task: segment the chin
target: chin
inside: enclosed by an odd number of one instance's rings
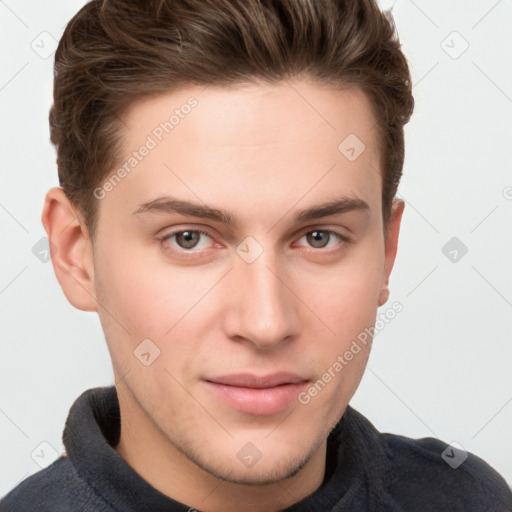
[[[276,483],[292,477],[299,473],[311,458],[312,454],[307,456],[299,455],[291,458],[289,454],[282,458],[272,457],[272,460],[264,460],[264,455],[253,467],[245,467],[237,458],[235,466],[232,459],[227,460],[224,464],[219,464],[218,460],[212,464],[207,461],[194,460],[194,462],[205,471],[225,481],[242,485],[267,485]]]

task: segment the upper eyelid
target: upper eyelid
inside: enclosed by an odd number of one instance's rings
[[[193,232],[197,232],[211,237],[210,233],[203,229],[196,229],[198,228],[193,229],[189,228],[184,228],[186,229],[180,229],[174,230],[164,234],[164,235],[161,236],[168,237],[173,236],[179,233],[187,232],[188,231]]]
[[[161,234],[158,234],[159,238],[168,238],[177,234],[189,231],[194,232],[198,232],[207,236],[212,237],[212,235],[207,228],[197,227],[186,227],[177,229],[173,228],[168,231],[166,228],[160,230]]]
[[[302,233],[302,237],[303,236],[309,233],[317,231],[331,233],[331,234],[335,234],[339,236],[343,236],[343,234],[333,229],[323,228],[315,228],[311,229],[308,229],[304,231],[299,231],[299,233]]]
[[[323,231],[335,234],[343,238],[348,238],[348,236],[336,230],[331,228],[327,228],[323,227],[314,226],[300,229],[295,232],[292,236],[303,236],[310,232],[317,231]],[[209,232],[207,228],[190,228],[186,227],[184,228],[174,229],[161,235],[162,238],[167,238],[186,231],[198,232],[207,236],[213,239],[213,235]]]
[[[301,237],[304,236],[309,233],[316,231],[321,231],[336,235],[340,237],[341,239],[345,240],[350,238],[349,234],[344,234],[341,230],[337,230],[332,228],[322,227],[309,227],[298,231],[298,235]]]

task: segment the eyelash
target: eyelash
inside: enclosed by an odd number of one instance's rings
[[[156,238],[165,252],[177,253],[182,257],[194,257],[201,251],[193,248],[189,250],[182,248],[174,247],[167,243],[169,239],[178,234],[188,231],[204,235],[214,240],[214,237],[206,231],[201,229],[194,229],[182,228],[168,233]],[[349,244],[353,242],[351,238],[336,231],[328,229],[316,228],[310,229],[302,231],[298,239],[302,238],[306,235],[315,231],[320,231],[338,237],[341,243],[334,249],[329,249],[310,247],[305,249],[309,251],[320,251],[329,254],[335,254],[342,251],[345,247],[345,244]]]

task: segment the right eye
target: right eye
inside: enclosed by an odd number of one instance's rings
[[[179,231],[175,231],[162,237],[161,242],[171,245],[173,249],[183,250],[189,252],[193,249],[196,250],[206,249],[211,245],[213,241],[210,236],[206,232],[199,230],[183,230]]]

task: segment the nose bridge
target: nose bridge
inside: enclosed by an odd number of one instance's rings
[[[259,347],[270,347],[296,334],[298,330],[298,319],[293,296],[284,284],[283,268],[275,251],[266,248],[256,259],[251,261],[244,259],[243,255],[237,259],[232,273],[235,289],[232,299],[229,315],[230,321],[228,328],[230,336],[249,340]]]

